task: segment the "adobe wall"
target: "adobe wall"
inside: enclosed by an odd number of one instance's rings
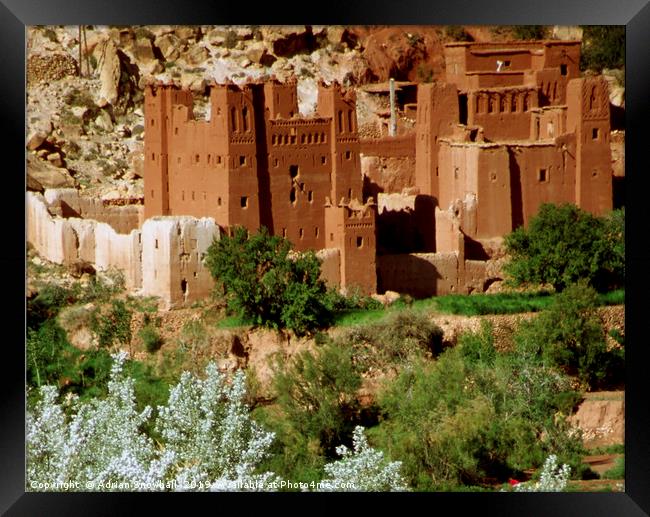
[[[90,219],[109,224],[117,233],[126,234],[140,227],[144,219],[144,206],[139,203],[128,204],[119,206],[113,205],[106,201],[81,195],[77,189],[71,188],[64,189],[47,189],[44,193],[45,199],[52,214],[65,218],[75,218]]]
[[[415,158],[415,134],[411,134],[392,137],[361,139],[359,151],[362,155],[367,156],[396,157],[406,157]]]
[[[340,272],[341,270],[341,263],[340,250],[336,248],[329,248],[325,249],[319,250],[316,253],[317,258],[321,261],[321,272],[320,277],[326,284],[330,288],[338,288],[341,284]]]
[[[392,157],[370,156],[361,156],[361,172],[364,178],[363,192],[365,200],[372,195],[376,200],[379,193],[399,193],[404,190],[415,186],[415,158],[409,157]]]
[[[48,211],[45,199],[40,193],[26,192],[26,209],[27,239],[43,257],[52,262],[59,264],[69,264],[78,258],[77,253],[77,239],[72,225],[66,220],[51,215]]]
[[[112,268],[117,268],[124,273],[126,289],[136,289],[141,287],[142,283],[141,240],[140,230],[134,230],[128,234],[117,234],[110,225],[104,223],[95,223],[95,266],[98,271],[105,271]]]
[[[112,268],[123,270],[126,288],[135,289],[141,287],[140,230],[134,230],[128,234],[119,234],[109,224],[77,218],[66,219],[56,216],[52,216],[48,211],[45,198],[39,194],[28,192],[26,205],[27,213],[27,239],[44,258],[55,263],[68,265],[79,259],[85,260],[93,264],[98,271],[105,271]]]
[[[418,298],[455,293],[458,288],[458,255],[454,253],[418,253],[414,254],[383,255],[377,257],[378,294],[389,290],[408,294]]]
[[[203,263],[208,247],[220,236],[219,229],[213,218],[201,218],[170,216],[161,216],[148,219],[142,227],[142,262],[144,266],[142,274],[142,294],[158,296],[165,302],[167,309],[179,307],[208,296],[215,284],[210,273]]]
[[[538,96],[536,90],[526,87],[517,88],[501,88],[493,90],[481,90],[473,91],[468,94],[468,125],[477,125],[483,128],[485,137],[489,140],[526,139],[530,138],[531,118],[531,110],[538,106]]]

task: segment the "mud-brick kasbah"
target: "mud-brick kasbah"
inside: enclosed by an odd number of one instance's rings
[[[124,270],[128,288],[160,297],[168,308],[179,307],[208,295],[214,282],[203,261],[211,241],[238,225],[253,232],[262,226],[290,240],[296,250],[315,250],[322,261],[322,277],[331,285],[375,294],[390,290],[419,296],[485,291],[501,274],[491,267],[495,242],[534,216],[542,202],[572,203],[597,215],[612,210],[612,172],[610,142],[610,109],[607,83],[602,77],[579,77],[580,41],[541,41],[503,43],[454,43],[445,45],[445,81],[397,84],[403,102],[396,108],[416,119],[410,130],[363,139],[359,136],[355,91],[320,83],[315,115],[307,118],[299,113],[296,82],[269,81],[243,84],[212,84],[209,89],[209,119],[194,119],[192,94],[173,85],[151,84],[145,87],[144,205],[114,206],[81,197],[74,189],[28,193],[28,240],[49,259],[62,264],[81,259],[91,261],[99,270],[114,267]],[[364,171],[363,163],[394,158],[411,165],[411,184],[400,193],[384,193]]]

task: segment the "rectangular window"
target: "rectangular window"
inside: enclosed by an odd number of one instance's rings
[[[240,204],[242,208],[247,208],[248,206],[248,197],[246,196],[242,196],[240,199]]]
[[[151,158],[152,161],[155,161],[155,153],[152,153]]]
[[[565,64],[561,64],[560,67],[560,71],[562,76],[566,76],[568,73],[567,65]]]
[[[304,230],[305,229],[301,228],[299,230],[299,238],[302,239],[303,239],[304,235]]]
[[[333,241],[334,239],[334,234],[332,233],[330,233],[330,241]]]
[[[308,200],[309,202],[313,202],[313,191],[308,191]]]
[[[222,160],[221,156],[219,154],[216,158],[216,162],[217,164],[221,164]]]
[[[345,158],[348,160],[352,159],[351,158],[351,153],[350,151],[346,151],[345,154]]]
[[[363,245],[363,237],[361,236],[357,236],[356,241],[357,248],[361,248]]]
[[[324,165],[326,164],[326,158],[325,156],[321,156],[321,164]]]
[[[592,131],[592,138],[593,140],[597,140],[599,136],[599,129],[597,128],[593,128]]]
[[[285,238],[286,238],[287,234],[287,230],[286,228],[282,228],[282,237]]]
[[[191,198],[193,202],[195,199],[195,193],[193,190],[191,193]]]
[[[158,239],[155,239],[155,249],[158,249]]]
[[[201,155],[197,154],[195,156],[195,164],[198,164],[200,160],[200,156]]]
[[[182,191],[181,196],[181,200],[183,201],[185,200],[184,191]]]
[[[543,169],[543,168],[538,170],[538,181],[541,182],[547,182],[549,178],[548,171],[547,169]]]
[[[150,196],[153,200],[154,196],[154,191],[152,188],[151,192],[151,196]]]
[[[221,197],[218,197],[217,201],[217,205],[220,206],[222,205],[222,202]]]
[[[318,237],[319,235],[319,228],[317,227],[315,227],[315,237]]]
[[[246,157],[242,155],[239,158],[239,165],[242,166],[246,165]]]

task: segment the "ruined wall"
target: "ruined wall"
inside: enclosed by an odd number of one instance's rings
[[[383,293],[388,290],[404,293],[420,298],[457,292],[458,278],[458,255],[454,253],[425,253],[421,254],[406,254],[377,256],[378,293]]]
[[[123,270],[126,288],[135,289],[141,287],[140,230],[134,230],[128,234],[117,233],[110,225],[91,220],[72,218],[65,219],[57,216],[53,216],[48,212],[45,197],[28,191],[26,204],[27,214],[27,239],[45,259],[60,264],[69,264],[79,259],[85,260],[94,264],[97,270],[104,271],[113,268]]]
[[[212,218],[168,217],[149,218],[144,224],[142,230],[142,261],[144,266],[142,276],[142,294],[158,296],[164,300],[168,309],[179,307],[208,296],[214,286],[214,282],[209,271],[203,263],[207,250],[215,238],[219,239],[219,229]]]
[[[144,217],[144,206],[138,202],[122,205],[113,205],[110,201],[93,198],[81,195],[78,189],[71,188],[64,189],[47,189],[44,194],[50,213],[65,218],[75,218],[90,219],[109,224],[117,233],[126,234],[140,227]]]
[[[55,263],[62,264],[68,264],[77,259],[77,239],[73,227],[68,221],[49,214],[45,198],[40,194],[32,192],[27,192],[26,205],[27,239],[36,249],[40,255]]]

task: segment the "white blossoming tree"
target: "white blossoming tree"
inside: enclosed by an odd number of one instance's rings
[[[568,464],[564,464],[559,468],[556,455],[549,455],[544,464],[539,482],[531,482],[519,483],[514,486],[515,492],[559,492],[564,491],[567,485],[571,470]]]
[[[408,490],[406,483],[400,472],[402,462],[387,462],[384,458],[383,452],[373,449],[369,445],[362,426],[356,426],[353,435],[353,451],[342,445],[335,450],[342,458],[335,462],[325,465],[325,471],[330,477],[321,481],[320,486],[320,491],[404,491]]]
[[[268,453],[275,434],[263,430],[251,417],[244,402],[245,376],[239,371],[229,385],[213,363],[207,366],[205,379],[199,379],[185,372],[176,386],[172,388],[167,405],[159,407],[155,428],[162,438],[162,444],[157,444],[142,431],[143,425],[151,420],[152,408],[137,412],[133,380],[122,373],[126,353],[119,353],[114,356],[107,397],[84,403],[72,400],[71,416],[67,416],[62,405],[56,402],[58,391],[52,386],[40,387],[41,398],[27,415],[27,489],[42,491],[125,490],[210,490],[214,491],[269,490],[278,485],[276,475],[270,472],[255,475],[255,469]],[[386,463],[382,453],[369,447],[362,428],[358,427],[354,434],[354,453],[343,447],[336,449],[344,458],[325,467],[329,477],[320,485],[326,490],[405,490],[406,485],[399,472],[400,463]]]

